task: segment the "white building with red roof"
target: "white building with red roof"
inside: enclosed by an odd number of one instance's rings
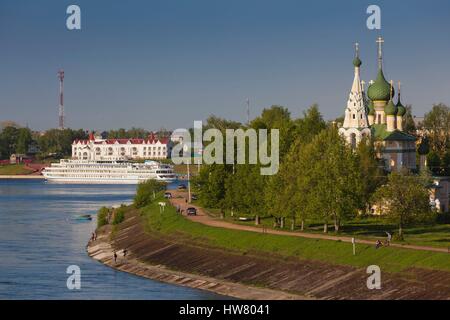
[[[97,138],[91,133],[88,139],[84,140],[75,140],[72,144],[72,158],[75,159],[95,161],[102,160],[120,160],[127,159],[131,160],[142,159],[166,159],[170,157],[172,144],[169,138],[159,138],[152,133],[145,139],[134,138],[128,139],[105,139]]]

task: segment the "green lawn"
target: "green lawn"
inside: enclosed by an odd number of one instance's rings
[[[437,247],[450,248],[450,224],[433,224],[435,225],[416,226],[412,226],[404,228],[404,240],[400,243]],[[356,238],[376,241],[379,238],[386,238],[386,232],[390,232],[394,236],[398,231],[397,226],[386,223],[383,219],[376,217],[358,218],[345,223],[341,228],[339,235],[355,237]],[[314,233],[323,233],[323,224],[315,221],[308,221],[306,225],[307,229],[303,232]],[[239,213],[232,217],[229,211],[226,211],[225,220],[238,224],[254,226],[254,221],[238,221]],[[260,222],[262,227],[273,228],[274,219],[270,217],[268,218],[262,218]],[[291,231],[291,223],[290,219],[286,219],[284,229],[276,228],[278,230]],[[219,217],[219,209],[207,209],[207,212],[214,217]],[[334,235],[334,228],[330,223],[329,228],[329,234]],[[295,231],[300,232],[298,224]]]
[[[176,213],[175,209],[169,205],[164,212],[160,214],[157,202],[162,200],[158,199],[151,205],[141,210],[146,222],[146,231],[153,233],[158,232],[179,241],[216,247],[222,249],[236,251],[243,254],[270,255],[274,256],[323,261],[335,264],[348,265],[359,267],[366,267],[373,264],[380,266],[384,271],[397,272],[412,267],[417,267],[450,271],[450,254],[385,247],[376,250],[374,246],[361,244],[357,245],[357,255],[353,257],[351,244],[337,241],[320,240],[286,236],[274,235],[218,228],[207,226],[188,220]]]
[[[24,175],[32,173],[33,171],[29,169],[26,169],[24,165],[22,164],[15,164],[13,165],[1,165],[0,168],[0,175]]]

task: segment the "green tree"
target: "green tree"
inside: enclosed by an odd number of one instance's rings
[[[414,118],[412,114],[412,106],[410,105],[406,105],[406,109],[404,127],[404,131],[410,134],[411,134],[415,135],[417,129],[415,123]]]
[[[15,152],[21,154],[26,154],[28,151],[29,146],[33,140],[32,135],[30,129],[26,128],[19,128],[18,131],[16,144],[16,148]]]
[[[376,157],[373,140],[368,138],[363,138],[356,148],[356,154],[358,158],[359,166],[359,170],[364,178],[362,182],[363,184],[363,199],[362,204],[364,204],[364,210],[368,211],[371,206],[370,200],[372,196],[376,189],[386,182],[387,178],[382,167]]]
[[[219,208],[223,209],[226,207],[225,196],[225,181],[229,174],[227,166],[222,164],[214,164],[210,165],[203,165],[198,176],[194,176],[192,179],[192,184],[195,191],[198,194],[201,205],[210,208]]]
[[[450,176],[450,150],[447,150],[444,154],[441,159],[441,174],[444,176]]]
[[[71,147],[74,140],[79,139],[87,139],[88,135],[85,131],[81,129],[77,130],[67,129],[59,130],[61,129],[50,129],[37,139],[41,153],[44,157],[50,154],[56,154],[63,157],[70,156],[72,151]]]
[[[342,223],[349,218],[353,217],[357,214],[357,210],[361,208],[364,198],[364,184],[357,156],[345,142],[343,138],[339,135],[336,129],[331,127],[322,132],[313,139],[309,147],[304,148],[304,166],[299,173],[305,175],[301,178],[306,182],[305,189],[310,191],[304,199],[308,212],[312,212],[324,222],[324,232],[328,232],[328,223],[331,219],[334,223],[335,232],[338,232]]]
[[[427,158],[427,166],[431,172],[435,175],[440,175],[441,171],[441,161],[438,153],[434,151],[432,151],[428,153]]]
[[[425,221],[432,218],[429,202],[429,194],[427,188],[424,186],[422,178],[407,171],[401,172],[393,172],[388,177],[388,182],[377,190],[374,195],[374,200],[382,211],[388,221],[395,223],[398,227],[398,239],[403,240],[403,228],[411,223]]]
[[[205,130],[213,128],[217,129],[224,133],[226,129],[237,129],[242,127],[242,124],[238,122],[228,120],[218,117],[214,115],[210,115],[207,119],[203,129]]]
[[[279,153],[281,159],[288,151],[293,140],[292,130],[293,128],[293,123],[291,119],[290,113],[287,108],[277,105],[272,105],[271,107],[263,110],[261,116],[257,117],[250,123],[250,127],[254,129],[278,129],[280,138],[279,145]]]
[[[294,121],[293,138],[294,142],[297,139],[304,143],[309,143],[319,133],[326,128],[326,122],[324,121],[317,104],[314,104],[305,111],[303,113],[303,117],[299,118]]]
[[[138,184],[136,194],[134,198],[134,204],[137,208],[141,208],[146,206],[152,203],[157,193],[165,189],[165,183],[152,179]]]
[[[435,104],[430,112],[425,114],[424,123],[423,121],[424,127],[429,136],[431,149],[439,154],[439,156],[442,156],[450,146],[450,108],[443,104]]]
[[[2,147],[2,157],[5,158],[9,158],[11,154],[12,154],[16,152],[17,142],[19,132],[18,128],[12,126],[8,126],[3,129],[0,136],[1,140]]]

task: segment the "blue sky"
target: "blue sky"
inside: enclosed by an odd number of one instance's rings
[[[275,104],[287,106],[295,117],[313,103],[318,103],[326,120],[343,114],[353,77],[353,43],[358,40],[361,50],[362,78],[367,81],[376,77],[376,38],[380,33],[385,39],[384,61],[386,78],[402,82],[403,103],[413,105],[414,114],[421,116],[436,102],[450,103],[450,2],[446,0],[418,1],[375,1],[353,0],[338,1],[252,0],[136,0],[122,1],[100,0],[40,0],[0,0],[0,120],[13,120],[39,130],[57,126],[58,83],[56,73],[59,68],[65,68],[65,102],[68,127],[98,129],[141,127],[148,129],[191,127],[194,120],[203,120],[210,114],[245,122],[245,98],[250,97],[252,117],[256,115],[265,107]],[[82,11],[82,31],[70,31],[65,28],[66,9],[69,4],[78,4]],[[382,10],[382,32],[367,30],[365,10],[369,4],[378,4]]]

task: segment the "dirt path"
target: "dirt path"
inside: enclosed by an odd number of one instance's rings
[[[241,225],[221,220],[215,219],[205,213],[204,209],[196,205],[186,203],[187,193],[182,191],[170,190],[173,196],[173,197],[170,201],[175,207],[179,206],[183,211],[184,216],[187,207],[195,207],[197,210],[197,216],[185,216],[190,220],[210,226],[236,230],[264,233],[277,235],[281,235],[317,239],[329,240],[347,242],[352,243],[352,237],[340,236],[335,236],[323,234],[316,234],[295,232],[276,230],[254,226]],[[449,249],[425,246],[411,245],[405,245],[392,243],[390,247],[396,247],[400,248],[417,250],[438,252],[449,253]],[[356,243],[375,245],[374,241],[360,239],[356,239]]]

